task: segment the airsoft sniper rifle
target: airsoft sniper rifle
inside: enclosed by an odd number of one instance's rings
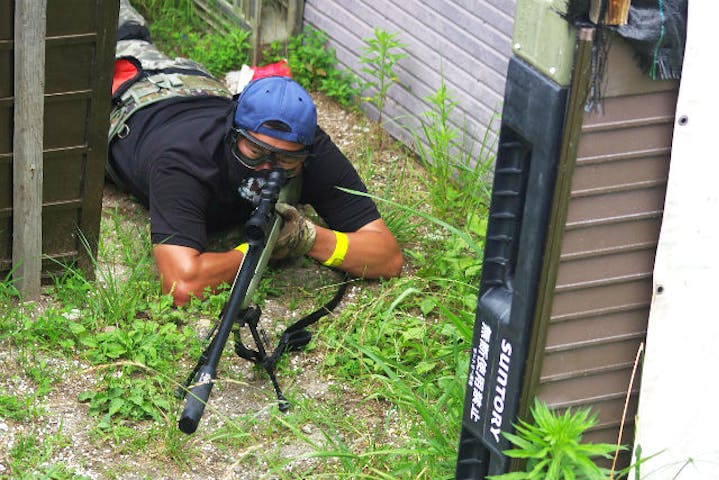
[[[303,348],[311,340],[311,333],[306,328],[333,309],[339,302],[346,287],[346,281],[342,284],[333,298],[319,309],[299,320],[286,329],[274,351],[267,354],[268,342],[264,332],[257,329],[261,313],[260,307],[251,305],[252,297],[270,258],[283,223],[282,219],[275,211],[276,202],[295,203],[299,197],[301,180],[298,176],[288,180],[286,172],[280,168],[275,168],[269,175],[268,181],[262,189],[258,206],[244,226],[248,247],[232,286],[229,299],[220,315],[220,320],[207,336],[212,339],[200,357],[197,364],[177,394],[186,398],[185,406],[178,423],[179,429],[186,434],[194,433],[202,416],[213,386],[219,361],[230,333],[235,333],[235,351],[237,355],[264,368],[273,384],[281,412],[291,407],[282,392],[275,374],[277,362],[284,352]],[[249,349],[243,344],[240,334],[240,328],[247,326],[256,346],[256,350]]]

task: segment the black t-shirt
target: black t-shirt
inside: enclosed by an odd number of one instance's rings
[[[257,174],[243,166],[232,155],[227,137],[233,114],[233,101],[219,97],[194,97],[165,100],[139,110],[128,121],[129,133],[126,137],[114,139],[110,146],[110,156],[113,166],[132,193],[150,209],[152,242],[186,246],[202,251],[207,247],[207,232],[244,224],[253,209],[252,201],[258,190]],[[340,191],[336,186],[366,192],[366,188],[349,161],[335,145],[324,131],[318,128],[310,157],[303,166],[301,203],[311,205],[333,230],[352,232],[380,217],[374,202],[369,198]]]

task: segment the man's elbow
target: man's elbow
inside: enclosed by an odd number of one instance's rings
[[[386,279],[398,277],[401,275],[404,263],[404,259],[400,248],[396,240],[392,236],[392,241],[386,248],[381,263],[377,264],[378,268],[377,267],[375,278],[384,278]]]
[[[398,277],[401,275],[404,263],[404,259],[402,253],[398,250],[390,259],[387,265],[387,277],[390,278]]]
[[[199,297],[202,292],[202,288],[194,283],[185,279],[181,278],[168,279],[163,277],[163,293],[167,294],[171,294],[173,298],[173,302],[175,306],[182,306],[189,302],[194,297]]]
[[[196,296],[194,290],[188,283],[184,282],[175,282],[172,287],[169,293],[173,296],[173,302],[175,306],[182,306],[189,302],[192,297]]]
[[[380,265],[377,266],[371,274],[369,269],[364,271],[360,276],[371,279],[388,279],[398,277],[401,275],[404,263],[404,259],[399,249],[397,252],[390,255],[385,258]]]

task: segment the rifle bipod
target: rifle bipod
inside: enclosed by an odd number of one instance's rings
[[[277,397],[279,410],[283,412],[287,411],[291,405],[284,396],[279,385],[275,372],[277,363],[282,352],[279,347],[268,357],[266,347],[269,347],[269,343],[265,335],[260,336],[260,332],[257,327],[261,314],[260,308],[255,306],[245,310],[243,314],[244,317],[240,323],[246,325],[249,329],[256,346],[257,350],[251,350],[246,348],[241,338],[240,328],[234,328],[235,344],[235,351],[237,355],[262,367],[266,372],[271,381]],[[310,340],[311,334],[305,330],[309,336],[305,344]]]
[[[302,349],[311,339],[311,332],[301,329],[295,333],[286,331],[279,345],[271,355],[267,355],[267,350],[269,343],[264,331],[258,330],[258,324],[262,313],[259,307],[255,306],[246,309],[240,313],[241,320],[234,323],[232,328],[235,342],[235,353],[240,357],[261,366],[267,373],[275,390],[280,411],[287,411],[291,405],[283,395],[275,373],[277,362],[284,351],[292,351]],[[217,328],[216,324],[208,334],[207,339],[213,339],[200,356],[197,363],[180,388],[179,386],[175,392],[176,398],[183,399],[191,387],[202,382],[211,383],[213,378],[203,378],[197,374],[207,362],[209,352],[214,349],[217,336],[213,337]],[[242,325],[247,325],[258,350],[248,349],[242,341],[240,329]],[[289,341],[284,341],[285,337],[289,337]]]
[[[220,315],[220,322],[209,335],[212,339],[187,381],[181,393],[186,402],[178,423],[179,430],[188,434],[195,432],[208,401],[214,382],[220,358],[231,333],[235,333],[236,346],[235,350],[238,355],[260,365],[265,369],[273,383],[282,411],[286,411],[289,406],[280,389],[275,374],[275,368],[279,357],[286,349],[299,348],[307,344],[311,335],[304,329],[334,308],[339,301],[344,288],[340,288],[334,298],[326,305],[287,328],[277,348],[269,356],[257,327],[260,316],[259,308],[251,307],[251,300],[269,260],[283,224],[282,217],[276,214],[275,209],[277,201],[290,202],[298,200],[301,183],[300,176],[287,180],[287,172],[277,166],[269,173],[267,181],[262,188],[259,203],[245,224],[245,235],[247,239],[247,247],[231,289],[229,298]],[[249,328],[258,350],[250,350],[243,345],[238,332],[246,324]]]
[[[261,312],[260,307],[254,306],[240,310],[230,326],[235,338],[235,351],[237,355],[264,368],[273,384],[278,401],[278,407],[283,413],[292,406],[283,395],[275,373],[277,364],[283,352],[300,350],[310,342],[312,335],[306,327],[314,323],[320,318],[330,313],[340,302],[348,285],[346,276],[333,297],[321,307],[292,324],[284,332],[274,351],[269,356],[267,353],[268,341],[262,330],[257,330]],[[207,336],[211,341],[200,357],[197,364],[186,380],[183,386],[177,389],[176,396],[180,399],[190,395],[178,427],[185,433],[194,432],[210,393],[215,375],[215,370],[211,366],[218,362],[218,340],[224,345],[227,338],[223,333],[224,322],[214,326]],[[258,350],[248,349],[242,341],[240,327],[247,325]]]

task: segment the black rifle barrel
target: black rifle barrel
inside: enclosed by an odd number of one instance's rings
[[[199,369],[195,385],[189,391],[184,409],[177,426],[182,432],[190,434],[195,432],[202,416],[211,392],[219,361],[234,324],[246,302],[248,291],[267,244],[269,231],[275,218],[274,208],[286,179],[286,172],[279,167],[270,173],[268,181],[262,189],[260,202],[250,219],[246,222],[245,227],[249,245],[239,269],[231,290],[230,296],[218,329],[208,351],[206,363]]]

